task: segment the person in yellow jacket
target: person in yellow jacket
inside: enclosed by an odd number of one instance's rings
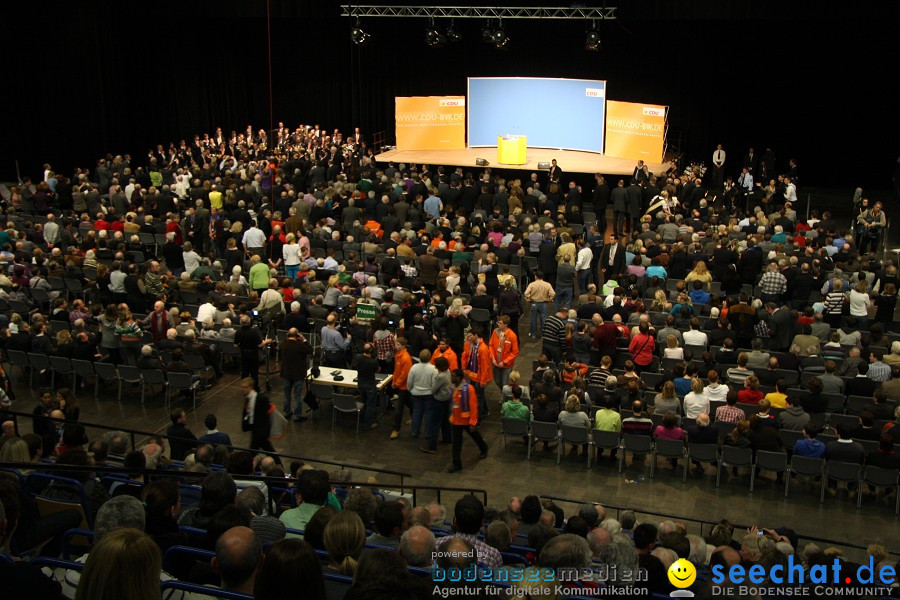
[[[478,446],[480,451],[480,459],[487,458],[487,445],[481,435],[476,428],[478,424],[478,398],[475,387],[470,383],[462,370],[456,369],[451,375],[451,381],[454,387],[454,391],[451,400],[451,414],[449,420],[452,427],[452,457],[453,463],[448,472],[457,472],[462,469],[461,454],[463,432],[468,433]]]

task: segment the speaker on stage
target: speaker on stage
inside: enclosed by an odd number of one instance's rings
[[[485,159],[481,158],[476,158],[476,162],[475,160],[477,166],[488,166],[489,162]]]
[[[552,163],[548,162],[539,162],[538,165],[538,169],[549,169]]]

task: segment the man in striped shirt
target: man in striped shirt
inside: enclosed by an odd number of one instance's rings
[[[568,314],[568,308],[561,306],[554,315],[549,316],[544,323],[542,332],[543,342],[542,352],[548,356],[553,361],[559,363],[562,358],[562,350],[565,340],[565,333],[566,321]]]

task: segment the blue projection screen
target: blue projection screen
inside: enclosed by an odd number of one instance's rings
[[[468,78],[467,120],[468,147],[496,146],[498,135],[526,135],[528,147],[553,148],[588,151],[602,153],[604,141],[605,105],[605,81],[543,78]]]

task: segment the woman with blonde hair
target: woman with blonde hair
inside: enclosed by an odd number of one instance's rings
[[[359,557],[365,545],[366,535],[365,526],[357,513],[351,510],[344,510],[334,516],[325,527],[323,541],[331,563],[326,568],[341,575],[353,576],[357,566]]]
[[[865,330],[867,326],[868,318],[868,313],[871,302],[869,294],[867,293],[868,285],[867,281],[863,279],[858,282],[850,291],[848,295],[850,306],[850,315],[856,317],[858,324],[858,329]]]
[[[666,293],[664,289],[657,289],[654,295],[654,299],[649,306],[649,312],[667,312],[671,310],[672,304],[668,301]]]
[[[700,260],[696,263],[692,271],[688,273],[684,280],[686,284],[695,281],[701,281],[704,285],[706,290],[709,291],[712,280],[712,275],[708,270],[705,261]]]
[[[684,349],[678,346],[677,338],[673,335],[668,335],[666,342],[667,346],[664,350],[663,358],[672,358],[682,360],[684,359]]]
[[[285,269],[285,275],[293,280],[295,280],[299,271],[300,255],[300,250],[299,246],[296,242],[296,236],[292,233],[288,233],[285,238],[285,243],[282,248],[283,257]]]
[[[162,568],[162,561],[159,548],[150,536],[141,531],[131,528],[123,528],[105,534],[95,546],[91,549],[78,585],[74,600],[161,600],[160,575]]]

